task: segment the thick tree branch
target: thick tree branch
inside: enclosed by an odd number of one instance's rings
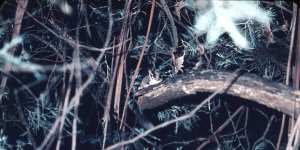
[[[226,79],[236,74],[232,73],[224,72],[206,71],[197,73],[193,73],[186,75],[181,75],[174,78],[168,80],[160,84],[148,87],[137,92],[138,100],[139,107],[143,110],[148,109],[152,109],[163,105],[175,99],[182,98],[182,97],[195,94],[199,92],[213,92],[222,87],[225,83]],[[273,109],[280,111],[288,115],[300,115],[300,92],[293,90],[282,84],[268,81],[262,79],[258,77],[253,75],[247,74],[240,76],[237,80],[226,93],[227,94],[235,96],[261,104]]]

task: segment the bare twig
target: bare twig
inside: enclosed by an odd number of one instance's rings
[[[236,117],[243,109],[244,111],[244,107],[242,106],[236,110],[222,125],[213,132],[213,135],[214,135],[218,134],[219,133],[223,130],[224,130],[226,126],[230,123],[232,123],[232,119]],[[215,140],[214,136],[212,136],[212,135],[207,139],[211,139],[207,141],[206,141],[200,145],[197,149],[197,150],[201,150],[202,149],[210,143],[214,141],[215,141]]]
[[[292,15],[293,15],[291,23],[291,36],[289,50],[288,61],[287,66],[287,70],[285,83],[288,87],[289,84],[291,71],[292,55],[294,47],[295,39],[295,33],[297,17],[297,5],[294,1],[293,4],[293,8]],[[278,140],[276,146],[276,150],[278,150],[280,149],[280,145],[282,138],[284,128],[286,119],[286,115],[284,114],[283,113],[282,119],[280,131],[278,138]],[[290,108],[293,109],[295,108]],[[293,119],[292,117],[291,119]]]
[[[82,83],[81,65],[80,56],[79,39],[79,30],[77,27],[76,34],[76,47],[73,53],[73,59],[74,65],[79,66],[74,69],[75,75],[75,80],[76,82],[75,89],[76,87],[75,92],[77,92],[78,91]],[[77,128],[78,117],[79,110],[80,98],[79,96],[77,100],[76,98],[74,109],[74,116],[72,126],[72,147],[71,145],[72,150],[76,150]],[[79,21],[77,26],[79,27],[81,21]]]
[[[19,36],[20,34],[21,29],[22,25],[22,21],[23,19],[24,13],[26,10],[28,2],[28,0],[21,0],[17,1],[17,7],[15,16],[14,29],[12,36],[12,40],[13,39]],[[0,88],[3,89],[5,88],[7,81],[8,80],[6,76],[3,76],[1,82]],[[6,64],[4,67],[5,72],[9,72],[11,70],[12,66],[10,64]],[[10,52],[13,56],[16,50],[16,47],[12,48],[11,47]],[[0,103],[2,100],[3,96],[4,95],[0,94]]]
[[[28,136],[31,142],[33,148],[36,149],[37,146],[36,143],[34,136],[31,130],[29,125],[28,124],[23,110],[22,105],[20,101],[17,93],[15,93],[15,98],[17,106],[18,113],[21,121],[25,127],[28,134]]]
[[[76,48],[76,41],[75,41],[72,39],[64,37],[58,34],[50,28],[37,19],[31,14],[28,12],[25,13],[37,23],[46,29],[52,34],[58,38],[66,42],[71,46],[75,48]],[[91,46],[84,45],[82,44],[78,44],[80,48],[87,49],[87,50],[99,52],[104,52],[112,49],[115,47],[107,47],[99,48]],[[121,46],[121,42],[120,44],[114,46],[118,47]]]
[[[20,35],[21,27],[23,19],[24,13],[26,10],[28,4],[28,0],[18,0],[17,3],[17,7],[15,16],[14,29],[12,36],[12,40]],[[29,135],[29,138],[34,149],[36,149],[36,143],[34,137],[30,128],[26,120],[21,103],[18,98],[17,95],[18,94],[15,94],[16,96],[17,109],[18,109],[19,116]],[[8,79],[7,76],[2,76],[2,78],[0,88],[3,89],[5,88]],[[4,73],[6,73],[10,71],[12,67],[10,64],[6,64],[4,67]],[[16,50],[16,47],[10,49],[10,52],[13,56]],[[3,94],[0,94],[0,103],[1,103],[3,96]]]
[[[148,42],[148,40],[150,33],[151,28],[153,19],[155,4],[155,0],[152,0],[151,7],[151,9],[149,19],[147,31],[143,47],[141,51],[139,59],[135,70],[133,75],[132,76],[128,91],[127,92],[126,98],[125,100],[123,112],[121,121],[120,128],[122,128],[122,125],[124,121],[125,116],[127,111],[128,105],[128,100],[132,89],[136,79],[139,72],[140,67],[143,59],[145,50]]]
[[[178,38],[177,27],[175,25],[174,19],[167,4],[165,0],[160,0],[160,1],[162,5],[162,7],[166,14],[170,22],[172,30],[173,38],[173,49],[175,49],[177,47],[178,43]]]
[[[122,44],[117,50],[116,54],[115,64],[112,78],[110,82],[108,94],[107,96],[105,109],[104,116],[104,121],[103,136],[102,149],[104,149],[105,148],[108,126],[110,118],[110,113],[113,96],[113,93],[114,89],[116,90],[115,95],[115,101],[118,101],[116,100],[117,98],[116,97],[121,96],[117,94],[122,94],[117,90],[121,90],[117,87],[122,85],[120,85],[122,81],[119,81],[118,78],[121,71],[121,75],[123,75],[123,62],[120,61],[123,61],[124,53],[123,54],[124,42],[126,36],[127,36],[126,32],[127,26],[127,20],[130,12],[131,0],[129,1],[125,3],[125,7],[127,8],[125,13],[127,14],[126,17],[125,21],[123,23],[122,30],[120,36],[120,40]],[[111,7],[111,1],[109,1],[109,7]],[[110,16],[110,22],[112,22],[112,16]],[[110,15],[112,13],[110,9],[109,11]],[[105,42],[109,41],[109,39],[105,39],[108,40]],[[109,26],[110,28],[113,26]],[[106,36],[110,36],[109,34]]]
[[[272,123],[275,118],[275,116],[272,116],[269,120],[268,124],[262,136],[257,140],[255,142],[252,147],[252,150],[255,150],[257,145],[263,141],[270,144],[275,150],[275,146],[270,142],[271,141],[266,138],[268,131],[269,133],[270,127]]]
[[[294,27],[297,27],[296,37],[294,37],[298,40],[295,43],[296,53],[295,51],[296,56],[295,65],[295,71],[293,83],[293,87],[297,90],[299,90],[300,82],[300,26],[299,28],[300,20],[300,8],[298,4],[297,6],[295,2],[294,4],[294,8],[292,9],[296,9],[297,13],[296,22],[296,26]],[[300,130],[299,132],[300,120],[300,115],[295,113],[294,116],[297,116],[297,120],[294,126],[292,126],[288,142],[286,149],[288,150],[293,149],[299,149],[300,144],[299,139]],[[297,106],[300,104],[296,103],[293,108],[294,112],[298,110]],[[294,117],[292,121],[293,123],[294,121]]]
[[[287,150],[294,150],[295,148],[295,150],[298,148],[294,146],[299,143],[300,142],[295,140],[297,139],[296,137],[298,133],[299,135],[300,131],[300,116],[298,116],[297,120],[294,127],[293,128],[289,137],[288,143],[286,149]],[[294,142],[294,145],[293,144]]]

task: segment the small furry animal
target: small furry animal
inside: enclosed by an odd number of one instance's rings
[[[199,35],[207,34],[206,37],[206,46],[211,47],[215,45],[218,40],[220,36],[226,33],[230,36],[233,41],[235,45],[242,49],[250,49],[251,47],[246,37],[242,35],[241,31],[238,29],[236,24],[243,21],[252,20],[256,21],[269,28],[272,17],[272,13],[263,9],[259,6],[257,1],[252,1],[222,0],[186,0],[187,5],[193,8],[197,11],[197,15],[195,21],[194,28]]]

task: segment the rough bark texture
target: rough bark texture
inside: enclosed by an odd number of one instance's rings
[[[203,72],[186,74],[177,76],[162,83],[148,87],[137,92],[138,100],[139,107],[143,110],[148,109],[152,109],[163,105],[175,99],[181,98],[185,96],[192,95],[197,93],[206,92],[213,92],[223,87],[230,77],[234,76],[234,74],[226,72],[205,71]],[[300,92],[292,89],[282,84],[269,81],[265,80],[253,75],[245,74],[237,79],[229,89],[226,93],[227,94],[235,96],[261,104],[273,109],[280,111],[288,115],[298,115],[300,112]]]

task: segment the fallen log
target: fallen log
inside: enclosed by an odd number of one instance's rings
[[[233,73],[226,72],[208,71],[201,71],[203,72],[185,74],[176,76],[156,85],[150,86],[144,89],[139,90],[136,94],[138,98],[138,104],[141,110],[152,109],[163,105],[173,100],[198,93],[208,92],[211,93],[217,90],[224,88],[225,82],[237,74]],[[300,114],[300,92],[292,89],[282,84],[266,80],[254,75],[248,74],[244,74],[238,77],[238,78],[224,94],[227,94],[242,98],[243,100],[247,100],[255,102],[266,106],[272,109],[274,109],[291,116]]]

